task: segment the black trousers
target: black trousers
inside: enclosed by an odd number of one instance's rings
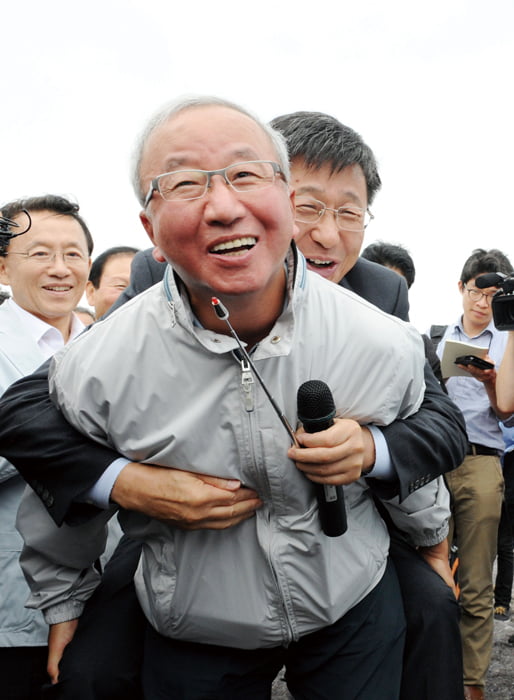
[[[503,461],[503,470],[505,489],[498,532],[497,553],[497,572],[494,593],[495,606],[503,606],[508,609],[511,601],[514,573],[514,535],[512,526],[514,522],[514,451],[504,454]]]
[[[249,650],[176,641],[158,634],[148,624],[146,637],[143,670],[143,685],[146,699],[156,700],[269,700],[273,680],[283,665],[286,669],[286,682],[294,700],[397,700],[400,686],[403,648],[405,629],[400,591],[394,566],[388,564],[385,574],[379,584],[359,603],[334,624],[307,635],[285,647]]]
[[[400,700],[463,700],[463,680],[462,649],[459,625],[460,612],[458,603],[449,587],[415,550],[393,534],[391,542],[390,555],[396,569],[401,588],[407,625]]]
[[[86,606],[73,641],[66,649],[60,665],[60,682],[45,691],[44,700],[142,700],[140,673],[143,657],[145,621],[137,600],[132,580],[140,555],[140,545],[123,537],[118,549],[106,568],[102,583]],[[414,550],[399,539],[393,538],[391,545],[391,557],[398,575],[407,623],[400,700],[462,700],[462,656],[459,625],[459,608],[451,590]]]
[[[41,688],[43,683],[49,679],[46,670],[48,651],[46,646],[39,647],[0,647],[0,697],[4,700],[41,700]]]

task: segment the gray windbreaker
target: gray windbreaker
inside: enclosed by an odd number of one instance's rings
[[[169,268],[163,282],[148,290],[99,323],[53,359],[51,392],[70,422],[96,440],[114,447],[129,459],[239,480],[257,491],[264,503],[253,518],[226,530],[185,531],[137,513],[122,513],[123,529],[145,542],[136,578],[136,590],[148,620],[160,633],[178,639],[247,648],[283,645],[337,620],[369,593],[383,577],[390,539],[364,479],[344,488],[348,522],[348,533],[335,539],[321,533],[313,486],[286,456],[291,441],[257,380],[234,356],[235,339],[199,327]],[[295,266],[292,251],[288,257],[289,301],[269,335],[253,351],[252,358],[274,398],[292,425],[296,425],[296,390],[304,381],[314,378],[325,380],[332,390],[339,416],[382,426],[417,411],[423,396],[423,345],[418,332],[408,324],[386,314],[355,295],[307,271],[302,255]],[[95,586],[85,569],[102,540],[100,523],[85,525],[83,537],[89,552],[82,557],[76,543],[82,528],[55,529],[33,494],[27,496],[17,519],[26,543],[22,564],[32,586],[31,606],[59,610],[60,619],[69,619],[87,596],[81,589]],[[439,503],[438,528],[445,527],[446,508]]]

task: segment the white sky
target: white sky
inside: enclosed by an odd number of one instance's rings
[[[129,162],[135,138],[148,117],[162,104],[181,94],[209,93],[235,100],[266,119],[300,109],[329,112],[361,133],[378,157],[383,185],[373,208],[375,219],[367,231],[365,244],[377,239],[404,244],[414,257],[418,276],[411,292],[411,321],[423,331],[429,324],[450,322],[461,310],[456,283],[464,260],[475,247],[498,247],[514,258],[511,216],[514,150],[513,128],[514,10],[513,0],[436,0],[422,4],[413,0],[379,0],[296,2],[221,0],[216,2],[176,0],[91,0],[81,5],[62,0],[26,0],[3,8],[0,44],[1,96],[0,105],[0,201],[50,192],[73,196],[95,236],[95,255],[113,245],[128,244],[143,248],[150,244],[138,220],[139,209],[129,183]]]

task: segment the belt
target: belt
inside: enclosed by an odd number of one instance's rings
[[[468,443],[466,455],[479,455],[498,456],[499,454],[497,449],[478,444],[472,443]]]

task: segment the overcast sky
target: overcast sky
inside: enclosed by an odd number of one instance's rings
[[[378,158],[383,185],[373,208],[375,219],[367,231],[365,245],[377,238],[406,245],[414,258],[418,275],[411,293],[411,319],[419,329],[453,320],[461,308],[456,284],[465,259],[475,247],[498,247],[514,258],[512,229],[514,138],[513,134],[514,4],[511,0],[435,0],[424,4],[408,0],[380,0],[295,2],[257,1],[91,0],[83,4],[54,0],[30,0],[3,8],[0,47],[1,84],[0,137],[1,141],[0,204],[14,198],[50,192],[68,195],[77,200],[95,238],[95,255],[111,245],[128,244],[144,248],[150,244],[138,220],[138,206],[128,178],[133,143],[147,118],[164,103],[179,95],[209,93],[232,99],[267,119],[300,109],[329,112],[361,133]]]

